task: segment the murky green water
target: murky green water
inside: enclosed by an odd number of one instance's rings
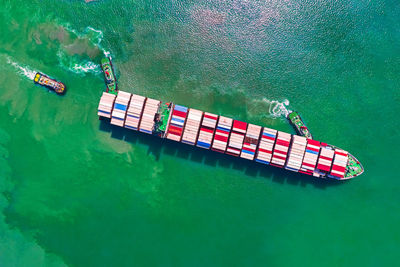
[[[396,1],[186,1],[127,1],[107,0],[88,3],[81,1],[0,1],[0,191],[0,266],[377,266],[393,266],[398,259],[400,182],[397,167],[399,145],[400,39],[400,4]],[[104,85],[98,62],[105,52],[111,52],[117,70],[120,89],[225,115],[289,132],[294,131],[279,115],[281,107],[299,110],[315,138],[344,148],[359,158],[367,171],[361,177],[344,183],[323,181],[201,150],[101,124],[95,111]],[[29,77],[38,69],[66,83],[69,91],[63,98],[33,84]]]

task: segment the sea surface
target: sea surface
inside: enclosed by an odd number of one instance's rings
[[[212,1],[140,0],[59,1],[43,0],[0,0],[0,266],[313,266],[396,266],[399,262],[400,236],[400,192],[399,157],[400,143],[400,2],[396,0],[357,1],[241,0]],[[292,133],[292,129],[284,118],[284,113],[290,109],[300,113],[316,139],[336,145],[354,154],[366,168],[363,175],[347,182],[328,181],[301,175],[125,130],[100,122],[97,116],[97,104],[105,86],[99,62],[104,55],[111,55],[121,90],[176,103]],[[37,70],[64,82],[69,89],[63,98],[34,84],[31,79]]]

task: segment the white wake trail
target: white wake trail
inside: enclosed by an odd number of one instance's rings
[[[90,60],[86,59],[82,59],[78,56],[70,56],[64,49],[60,48],[57,55],[59,61],[59,65],[63,68],[76,74],[83,75],[90,73],[96,74],[101,73],[100,65]],[[80,32],[72,28],[68,23],[63,25],[66,30],[74,34],[79,38],[89,40],[90,43],[98,48],[106,57],[110,56],[110,52],[104,49],[101,44],[104,36],[102,31],[94,28],[88,25],[82,32]]]
[[[85,28],[84,33],[87,34],[94,33],[95,37],[94,36],[94,40],[96,40],[95,44],[103,53],[106,57],[108,57],[110,56],[110,52],[104,49],[104,48],[101,44],[102,41],[104,36],[102,31],[100,30],[94,29],[93,27],[89,26]]]
[[[285,117],[289,114],[289,110],[288,107],[290,103],[289,100],[285,99],[284,101],[280,102],[276,100],[269,100],[264,98],[263,101],[267,103],[269,106],[269,113],[272,117],[277,118],[284,116]]]
[[[7,63],[11,65],[16,69],[18,74],[22,75],[30,79],[31,80],[33,80],[35,75],[38,72],[34,70],[33,70],[29,67],[25,65],[23,65],[19,63],[14,61],[9,57],[7,57]]]

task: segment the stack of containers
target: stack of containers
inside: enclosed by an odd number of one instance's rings
[[[301,166],[303,159],[303,158],[307,143],[307,139],[305,137],[294,135],[288,158],[288,160],[285,168],[292,171],[298,172]]]
[[[125,118],[127,110],[128,105],[131,97],[131,94],[127,92],[119,91],[115,101],[114,108],[112,114],[111,124],[116,125],[122,127],[124,126]]]
[[[131,100],[127,111],[127,114],[125,122],[125,127],[129,129],[138,130],[138,128],[144,105],[146,98],[138,95],[132,94]]]
[[[105,92],[103,92],[102,96],[99,103],[98,110],[98,116],[109,118],[111,118],[111,114],[116,96],[116,95]]]
[[[259,140],[261,130],[261,126],[254,125],[252,124],[248,124],[247,130],[244,141],[243,146],[240,157],[252,160],[254,159],[255,154]]]
[[[320,142],[311,139],[307,139],[307,143],[305,152],[301,168],[299,172],[310,175],[313,175],[318,158],[319,152],[321,147]],[[315,176],[320,176],[318,175],[317,175]]]
[[[220,115],[217,125],[212,146],[212,150],[219,152],[224,153],[226,149],[228,140],[232,125],[233,120],[229,118]]]
[[[283,167],[285,164],[287,158],[287,154],[289,147],[291,139],[291,135],[287,133],[279,131],[278,130],[277,139],[275,143],[273,154],[271,162],[271,165],[278,167]]]
[[[272,129],[264,127],[263,130],[257,152],[256,160],[255,161],[265,164],[270,164],[271,159],[272,157],[272,153],[276,138],[277,132],[277,130]]]
[[[153,132],[154,123],[155,116],[158,110],[161,101],[152,99],[148,97],[145,103],[142,117],[140,122],[139,131],[150,134],[154,133]]]
[[[189,111],[186,122],[181,142],[192,145],[195,145],[203,113],[204,112],[194,109],[189,109]]]
[[[232,131],[229,138],[228,149],[227,147],[226,153],[235,156],[239,156],[242,148],[245,135],[247,128],[247,123],[240,121],[234,120],[233,123]]]
[[[178,105],[174,105],[172,113],[172,115],[168,129],[167,136],[166,134],[167,139],[173,140],[179,142],[181,139],[184,126],[188,111],[188,108],[183,106]]]
[[[203,118],[200,129],[199,135],[197,141],[197,146],[202,148],[209,149],[211,145],[214,134],[215,129],[218,118],[218,116],[217,115],[206,112],[205,111]]]
[[[343,150],[337,149],[335,149],[334,154],[335,154],[333,162],[332,167],[330,174],[340,179],[344,178],[347,164],[348,158],[348,152]]]
[[[321,171],[325,172],[329,172],[331,167],[334,154],[334,150],[326,148],[327,147],[322,147],[321,150],[318,161],[317,168],[318,169]]]

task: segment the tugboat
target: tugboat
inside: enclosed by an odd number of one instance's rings
[[[42,73],[38,72],[35,75],[34,80],[33,80],[35,84],[38,84],[50,89],[51,90],[55,91],[57,94],[62,95],[66,92],[66,87],[63,83],[56,80],[50,78]]]
[[[301,118],[299,114],[295,111],[290,111],[288,115],[287,114],[287,118],[291,124],[295,127],[297,133],[302,136],[306,137],[308,139],[313,139],[311,133]]]
[[[111,94],[117,95],[118,93],[116,78],[112,67],[111,58],[107,57],[109,58],[103,58],[101,61],[101,67],[104,73],[106,85],[107,87],[106,93],[107,92]]]

